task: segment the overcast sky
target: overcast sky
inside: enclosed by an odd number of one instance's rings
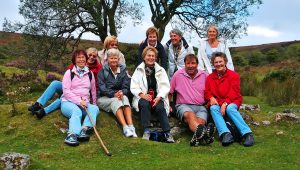
[[[263,4],[257,9],[253,9],[253,16],[247,18],[249,26],[247,31],[248,35],[243,36],[242,39],[238,39],[236,44],[231,46],[240,46],[253,45],[276,42],[287,41],[300,40],[300,0],[263,0]],[[144,10],[145,15],[143,19],[143,24],[133,28],[129,22],[126,27],[122,29],[119,35],[119,41],[123,42],[134,43],[138,43],[145,38],[145,32],[148,27],[153,26],[150,20],[151,14],[146,4]],[[18,13],[19,0],[0,0],[0,30],[2,30],[2,24],[5,17],[9,20],[16,21],[21,21],[24,19]],[[88,39],[99,40],[99,38],[91,34],[86,34],[83,38]],[[197,46],[199,38],[196,37],[189,40],[192,45]],[[171,28],[168,25],[164,38],[161,42],[166,42],[168,38],[168,33]],[[186,34],[183,35],[187,36]]]

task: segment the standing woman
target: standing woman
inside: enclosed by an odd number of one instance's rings
[[[211,62],[210,62],[212,57],[212,53],[217,52],[222,52],[226,54],[228,62],[227,63],[227,68],[233,71],[234,71],[234,68],[232,60],[228,46],[217,36],[219,36],[219,32],[217,27],[215,26],[209,26],[207,32],[207,39],[202,40],[201,39],[198,53],[199,63],[200,68],[207,71],[208,73],[212,73],[212,72],[214,68]]]
[[[143,139],[149,140],[150,136],[150,120],[152,114],[156,114],[159,118],[160,123],[164,132],[165,142],[171,143],[175,142],[170,132],[170,127],[168,118],[169,108],[168,93],[170,89],[169,79],[166,72],[160,65],[155,62],[158,54],[157,50],[153,47],[149,46],[144,49],[142,54],[144,61],[137,67],[132,76],[131,81],[130,89],[133,95],[133,106],[137,112],[140,111],[141,115],[141,122],[144,129]]]
[[[107,50],[114,48],[114,49],[118,49],[118,40],[116,36],[107,36],[104,41],[104,49],[102,49],[102,50],[98,52],[99,60],[102,66],[105,66],[103,65],[107,64]],[[119,64],[126,65],[124,56],[120,51],[120,55]]]
[[[63,93],[61,101],[61,111],[63,115],[69,118],[69,129],[68,134],[65,140],[65,143],[72,146],[76,146],[79,145],[78,140],[82,141],[89,140],[89,135],[86,133],[87,129],[92,127],[92,124],[89,119],[87,115],[86,110],[90,113],[94,124],[96,124],[96,119],[100,109],[95,105],[96,101],[96,92],[95,79],[93,73],[92,75],[86,65],[88,58],[87,53],[83,50],[76,50],[73,54],[72,58],[72,62],[74,66],[71,70],[67,70],[64,76],[62,81]],[[83,123],[80,122],[83,118]]]
[[[226,67],[227,62],[226,54],[221,52],[213,53],[211,61],[215,69],[212,74],[209,75],[206,81],[205,90],[205,97],[210,107],[210,111],[213,119],[215,123],[220,137],[222,141],[222,145],[226,146],[232,143],[234,139],[224,120],[224,116],[227,115],[233,122],[244,139],[244,146],[250,146],[254,145],[254,138],[250,127],[246,124],[238,110],[242,102],[242,96],[240,92],[240,79],[239,75],[235,72],[231,70]]]
[[[99,72],[98,77],[100,90],[98,93],[98,101],[97,103],[99,107],[107,112],[112,112],[117,118],[119,122],[123,128],[123,133],[125,137],[137,137],[134,126],[133,127],[132,114],[130,104],[127,96],[128,96],[130,90],[129,88],[130,84],[130,80],[126,72],[126,66],[119,64],[120,51],[116,49],[109,49],[107,52],[107,58],[108,64],[104,65],[103,69]]]

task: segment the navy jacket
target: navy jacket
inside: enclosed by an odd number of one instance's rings
[[[100,89],[97,96],[98,98],[104,96],[106,96],[110,98],[114,97],[114,95],[117,91],[122,90],[123,94],[127,96],[129,92],[130,88],[130,80],[127,74],[126,66],[124,65],[119,65],[120,69],[120,73],[118,75],[116,79],[113,74],[108,65],[107,63],[103,68],[98,74],[98,78],[99,86]]]
[[[168,59],[164,48],[162,44],[158,41],[157,40],[157,44],[155,48],[158,50],[157,64],[158,62],[160,66],[162,66],[167,72],[168,64]],[[144,49],[148,46],[148,44],[147,37],[144,42],[141,44],[140,45],[138,51],[138,55],[136,67],[143,62],[143,60],[142,53]]]

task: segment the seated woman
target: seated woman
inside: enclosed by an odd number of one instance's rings
[[[123,133],[125,137],[137,137],[134,126],[133,127],[132,114],[130,104],[127,96],[129,92],[129,88],[130,84],[129,78],[126,72],[126,66],[119,64],[119,57],[121,54],[119,50],[115,49],[109,49],[107,52],[107,60],[108,64],[104,65],[103,69],[99,73],[98,75],[100,91],[98,93],[98,99],[97,103],[99,107],[107,112],[112,112],[117,118],[119,122],[123,128]]]
[[[35,103],[28,108],[28,110],[32,112],[32,114],[36,115],[38,119],[42,119],[43,117],[47,115],[51,112],[59,108],[60,108],[61,102],[60,98],[58,98],[52,102],[52,103],[47,106],[46,105],[49,100],[57,93],[62,95],[62,82],[60,81],[55,80],[51,82],[51,83],[44,92]],[[90,48],[86,50],[88,57],[87,65],[89,69],[94,75],[96,81],[97,83],[97,76],[98,72],[103,68],[97,60],[98,56],[97,55],[98,50],[95,48]],[[68,69],[72,69],[74,65],[72,63],[68,68]],[[97,92],[98,90],[98,84],[96,83]]]
[[[170,89],[170,85],[168,77],[166,72],[160,65],[155,62],[158,54],[157,50],[153,47],[146,47],[143,51],[142,55],[144,61],[137,67],[132,76],[131,81],[130,89],[133,95],[133,106],[136,110],[141,112],[141,119],[142,125],[144,129],[143,139],[149,140],[150,136],[150,124],[151,114],[156,114],[159,118],[160,123],[164,132],[165,141],[169,143],[173,143],[175,142],[170,132],[170,127],[168,119],[169,108],[168,93]]]
[[[221,52],[217,52],[212,55],[211,61],[215,69],[212,74],[209,75],[206,81],[205,90],[205,97],[208,102],[209,100],[210,111],[213,119],[216,125],[219,135],[222,140],[222,145],[227,146],[232,143],[233,143],[234,139],[230,131],[227,127],[224,118],[225,114],[231,119],[244,139],[244,146],[250,146],[254,145],[254,138],[251,130],[248,125],[247,125],[238,111],[238,109],[242,102],[242,97],[240,91],[240,79],[239,75],[235,72],[231,70],[226,67],[227,62],[226,54]]]
[[[99,58],[98,59],[102,66],[105,66],[103,65],[107,64],[107,51],[110,49],[115,48],[113,49],[118,49],[118,40],[116,36],[107,36],[104,41],[104,48],[100,51],[98,53]],[[125,59],[124,55],[120,52],[119,60],[119,64],[126,65]]]
[[[92,79],[90,80],[89,72],[90,72],[86,64],[88,57],[85,51],[81,50],[76,50],[73,54],[72,58],[72,62],[75,66],[71,69],[66,71],[62,80],[63,94],[61,98],[61,111],[63,115],[69,118],[69,129],[68,134],[65,140],[65,143],[72,146],[76,146],[79,145],[78,140],[81,141],[89,140],[89,135],[86,134],[87,129],[93,127],[87,115],[87,111],[91,116],[94,124],[96,124],[96,119],[100,109],[95,105],[96,101],[96,88],[94,75],[92,73]],[[72,73],[74,76],[72,79]],[[81,122],[83,118],[83,123]]]

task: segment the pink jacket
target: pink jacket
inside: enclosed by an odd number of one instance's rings
[[[64,75],[62,82],[63,92],[62,98],[62,102],[65,101],[69,101],[76,104],[76,105],[80,105],[81,99],[81,98],[88,102],[89,103],[91,103],[90,98],[90,92],[91,90],[92,100],[92,104],[96,104],[96,92],[95,79],[93,73],[92,80],[90,81],[88,73],[86,70],[81,78],[78,73],[75,66],[71,71],[75,73],[75,75],[73,79],[71,81],[71,77],[70,70],[67,70]]]

